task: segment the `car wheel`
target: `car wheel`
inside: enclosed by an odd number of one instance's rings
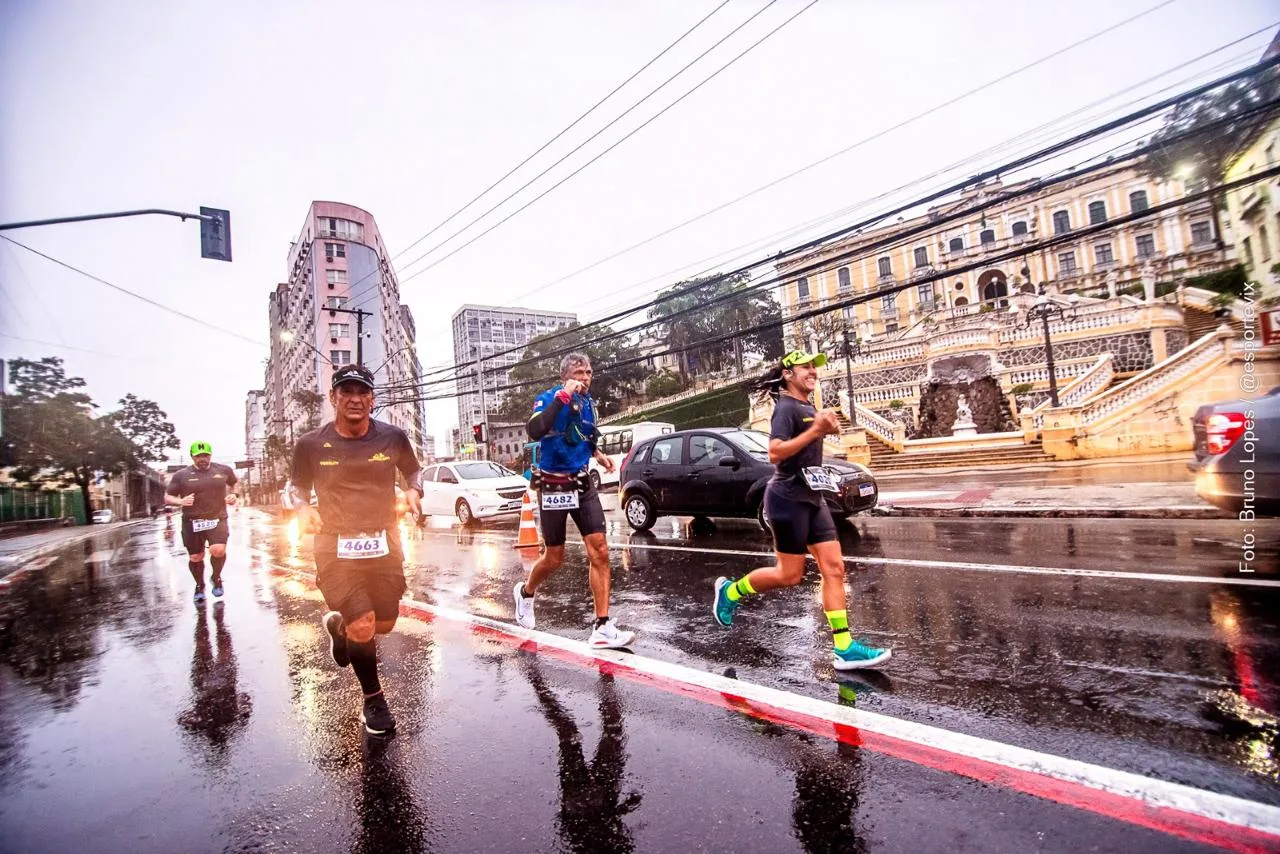
[[[594,470],[589,473],[589,478],[592,488],[599,490],[601,483],[600,473]]]
[[[636,531],[646,531],[652,528],[656,521],[657,516],[655,512],[651,501],[643,495],[638,493],[634,493],[627,497],[624,503],[624,514],[629,525]]]
[[[757,506],[756,515],[757,521],[764,532],[772,537],[772,532],[768,522],[765,510],[765,503],[762,496],[762,498]]]
[[[460,499],[455,506],[455,514],[458,519],[461,526],[466,527],[471,527],[475,522],[473,514],[468,502],[464,499]]]

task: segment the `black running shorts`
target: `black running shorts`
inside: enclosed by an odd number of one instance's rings
[[[606,531],[605,517],[597,490],[592,486],[579,494],[579,507],[575,510],[549,510],[541,508],[541,494],[539,494],[539,505],[542,536],[547,546],[562,546],[566,543],[567,519],[572,517],[581,535],[585,536]]]
[[[810,502],[791,499],[775,495],[772,482],[765,490],[765,516],[774,537],[775,551],[782,554],[800,555],[807,554],[809,546],[820,543],[839,540],[834,520],[825,502],[815,504]]]
[[[184,517],[181,526],[182,540],[188,554],[202,553],[207,545],[224,545],[228,542],[229,534],[229,527],[226,518],[219,520],[218,525],[213,528],[198,532],[193,531],[192,520]]]
[[[394,620],[399,614],[399,603],[407,588],[403,567],[403,554],[398,528],[387,530],[390,555],[381,558],[347,559],[337,557],[337,536],[330,534],[315,534],[314,549],[317,568],[317,584],[329,609],[338,611],[348,623],[372,611],[378,621]]]

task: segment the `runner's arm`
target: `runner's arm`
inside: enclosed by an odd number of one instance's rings
[[[297,507],[309,507],[311,494],[314,481],[314,475],[308,447],[300,440],[294,449],[290,478],[290,497]]]
[[[536,441],[540,440],[552,431],[556,419],[566,402],[558,395],[552,397],[550,401],[530,418],[527,424],[527,432],[531,440]]]
[[[395,464],[405,478],[407,488],[416,491],[420,497],[423,493],[421,466],[406,435],[402,433],[396,449],[396,457]]]

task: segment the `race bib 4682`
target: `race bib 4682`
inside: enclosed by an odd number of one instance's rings
[[[579,494],[575,491],[567,492],[544,492],[541,496],[541,508],[549,510],[571,510],[579,508]]]

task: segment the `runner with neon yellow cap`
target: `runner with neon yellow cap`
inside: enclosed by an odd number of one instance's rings
[[[171,479],[165,494],[165,504],[182,507],[182,539],[188,553],[189,570],[195,582],[194,601],[198,604],[205,600],[204,568],[204,552],[207,543],[211,557],[213,596],[223,597],[222,570],[226,560],[226,545],[229,534],[226,507],[234,505],[238,499],[234,489],[238,480],[232,467],[212,462],[212,446],[206,441],[196,441],[189,447],[193,464],[176,472]]]
[[[776,470],[765,491],[765,517],[774,538],[776,565],[759,568],[738,579],[718,578],[714,586],[713,616],[720,625],[729,627],[740,604],[748,596],[802,583],[807,555],[812,555],[820,570],[822,606],[833,634],[832,666],[838,670],[878,667],[890,658],[891,650],[872,647],[854,639],[849,630],[845,584],[845,564],[833,519],[821,492],[839,490],[823,464],[823,439],[840,431],[834,411],[818,411],[809,401],[818,380],[818,369],[828,362],[824,354],[792,351],[761,379],[755,387],[774,399],[768,455]]]

